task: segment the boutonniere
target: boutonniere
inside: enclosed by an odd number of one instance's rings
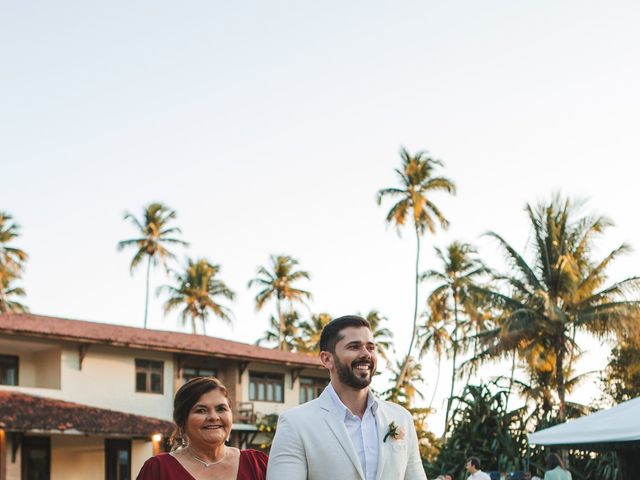
[[[403,428],[395,424],[395,422],[391,421],[388,426],[388,430],[383,439],[383,443],[390,437],[395,440],[403,440],[405,437],[405,432]]]

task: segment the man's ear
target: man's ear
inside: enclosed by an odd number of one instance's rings
[[[325,351],[321,351],[320,354],[320,359],[322,363],[326,369],[331,370],[334,366],[334,360],[333,355],[331,352]]]

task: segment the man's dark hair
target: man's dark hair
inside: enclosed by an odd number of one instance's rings
[[[339,334],[344,329],[350,327],[357,327],[355,328],[365,327],[371,329],[369,322],[365,319],[359,316],[353,315],[347,315],[335,319],[328,323],[322,330],[320,338],[320,351],[327,351],[335,354],[335,345],[344,337]]]
[[[468,458],[467,462],[474,466],[476,469],[481,470],[481,463],[479,458],[474,456],[472,456]]]

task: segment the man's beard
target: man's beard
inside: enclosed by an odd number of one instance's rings
[[[364,389],[370,385],[375,370],[373,361],[367,360],[356,360],[352,362],[350,366],[341,362],[334,354],[334,360],[336,365],[336,369],[340,382],[357,389]],[[365,377],[358,376],[353,370],[357,364],[363,363],[364,361],[370,365],[369,375]]]

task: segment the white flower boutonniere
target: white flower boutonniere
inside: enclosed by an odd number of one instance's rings
[[[405,437],[405,432],[403,428],[397,425],[393,421],[389,423],[388,430],[383,439],[383,444],[390,437],[391,439],[396,440],[403,440]]]

